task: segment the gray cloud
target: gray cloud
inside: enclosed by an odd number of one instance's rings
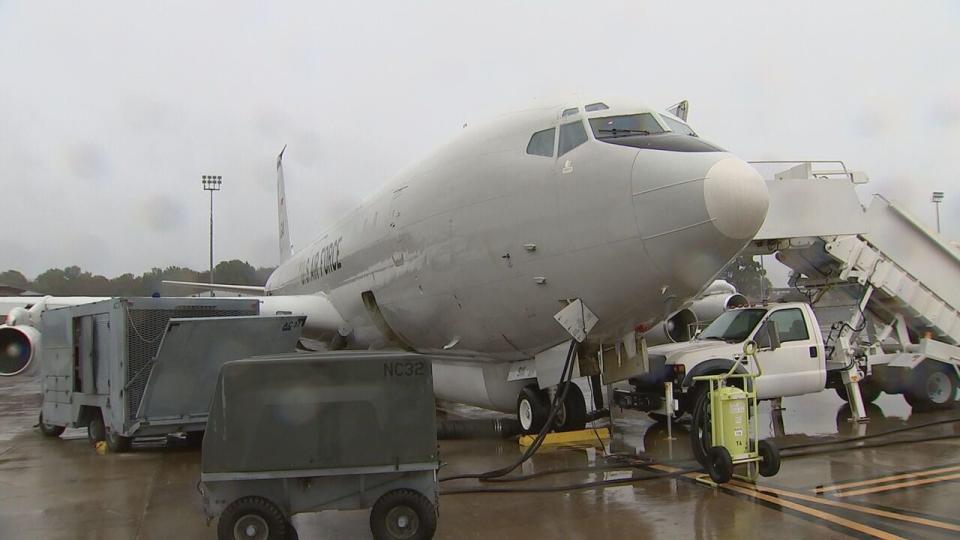
[[[794,7],[758,1],[687,6],[650,2],[512,2],[403,4],[230,2],[229,6],[180,1],[133,4],[116,0],[91,9],[83,3],[0,2],[0,187],[4,196],[4,223],[30,224],[15,238],[0,238],[0,269],[17,268],[32,276],[48,267],[76,264],[108,276],[170,264],[206,267],[208,200],[200,185],[201,174],[222,174],[225,188],[217,196],[217,255],[264,265],[276,263],[275,235],[274,159],[287,143],[287,182],[294,242],[303,245],[398,170],[454,135],[463,123],[530,103],[534,98],[577,91],[633,95],[659,107],[690,98],[693,124],[705,135],[748,159],[840,158],[874,178],[867,188],[901,200],[922,219],[932,219],[929,191],[948,191],[942,211],[944,232],[955,239],[960,231],[960,195],[953,157],[960,142],[958,7],[956,3],[852,2],[810,2]]]

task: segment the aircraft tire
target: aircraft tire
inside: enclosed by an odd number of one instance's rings
[[[564,401],[554,420],[556,430],[560,432],[581,430],[585,428],[587,419],[585,398],[579,387],[572,382],[564,383],[569,385]],[[557,386],[557,393],[563,393],[563,385]]]
[[[547,393],[534,384],[524,387],[521,391],[518,397],[517,406],[517,417],[523,434],[528,434],[539,433],[548,418],[550,404]]]

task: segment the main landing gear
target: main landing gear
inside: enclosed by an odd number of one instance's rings
[[[535,383],[522,388],[517,401],[517,416],[524,434],[540,433],[550,415],[554,396],[564,395],[564,385],[558,385],[551,391],[540,389]],[[573,382],[563,383],[568,386],[565,398],[554,415],[553,422],[553,429],[557,431],[573,431],[583,429],[586,425],[587,415],[584,395],[578,386]]]

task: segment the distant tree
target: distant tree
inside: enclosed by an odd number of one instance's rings
[[[717,278],[726,280],[736,287],[738,291],[752,301],[756,302],[764,300],[763,295],[768,294],[771,288],[771,282],[766,276],[766,271],[755,257],[741,256],[733,260],[720,274]]]
[[[28,289],[30,286],[30,281],[19,271],[10,269],[0,273],[0,284],[24,289]]]

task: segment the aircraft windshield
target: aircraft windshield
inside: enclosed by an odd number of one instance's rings
[[[665,132],[652,114],[648,113],[630,115],[594,118],[589,121],[595,137],[601,139],[629,136],[657,134]]]
[[[672,132],[684,135],[697,136],[690,126],[683,122],[664,115],[660,116],[670,129]]]
[[[726,312],[712,322],[696,339],[703,340],[719,340],[729,342],[740,342],[747,338],[766,313],[766,309],[743,309]]]

